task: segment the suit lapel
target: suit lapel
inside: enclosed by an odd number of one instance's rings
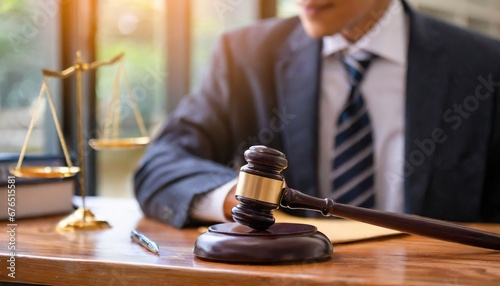
[[[318,117],[319,75],[321,41],[309,38],[299,23],[280,53],[280,57],[277,62],[275,71],[277,80],[277,96],[279,109],[284,110],[294,117],[288,121],[282,133],[284,151],[289,162],[288,170],[284,174],[289,185],[309,194],[317,194],[317,167]],[[287,176],[288,171],[293,177]]]
[[[422,209],[422,205],[429,182],[435,150],[430,152],[421,148],[422,144],[416,144],[417,141],[432,140],[433,131],[441,127],[441,120],[443,113],[443,106],[449,80],[448,59],[446,53],[442,52],[440,41],[442,37],[432,28],[432,24],[428,19],[412,11],[405,3],[406,9],[410,18],[410,40],[408,58],[406,112],[405,157],[405,210],[410,213],[419,213]]]

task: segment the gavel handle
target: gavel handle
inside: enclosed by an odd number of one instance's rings
[[[332,215],[396,230],[406,233],[474,246],[491,249],[500,250],[500,235],[473,229],[439,220],[412,215],[393,213],[369,209],[337,203],[328,198],[321,199],[304,194],[294,189],[288,188],[284,188],[281,202],[281,206],[292,209],[304,209],[318,211],[327,216]]]

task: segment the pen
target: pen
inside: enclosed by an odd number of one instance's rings
[[[131,239],[147,249],[148,250],[156,254],[159,254],[159,248],[156,243],[151,240],[141,233],[135,230],[131,230]]]

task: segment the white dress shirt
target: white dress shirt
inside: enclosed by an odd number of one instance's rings
[[[359,49],[378,55],[365,74],[360,86],[370,117],[372,126],[374,143],[376,208],[382,210],[398,212],[403,211],[403,180],[404,136],[405,126],[404,122],[408,35],[408,23],[402,4],[397,0],[393,0],[388,10],[372,29],[357,42],[353,44],[349,43],[340,33],[323,38],[323,59],[321,77],[319,135],[319,154],[318,167],[319,189],[321,197],[328,197],[331,193],[331,161],[333,157],[333,141],[337,119],[347,99],[349,91],[348,76],[337,54],[342,51],[352,54]],[[227,221],[223,212],[223,203],[230,190],[237,182],[236,178],[197,200],[191,212],[192,217],[201,221]]]

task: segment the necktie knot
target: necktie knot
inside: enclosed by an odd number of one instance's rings
[[[353,55],[348,55],[344,54],[341,59],[344,66],[348,74],[350,83],[352,87],[357,87],[362,80],[365,73],[371,63],[375,57],[375,55],[368,53],[364,53],[361,58],[358,58]]]

